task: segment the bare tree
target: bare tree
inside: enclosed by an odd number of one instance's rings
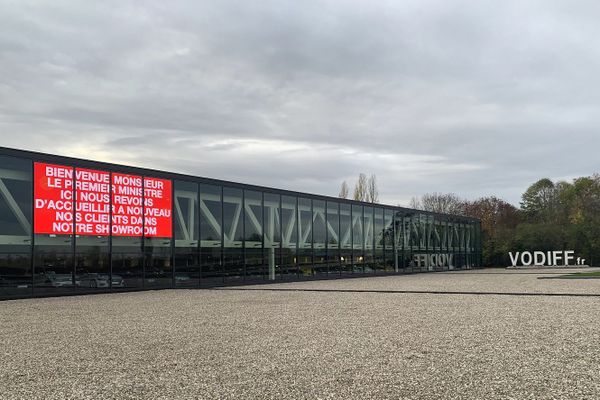
[[[375,174],[372,174],[368,180],[367,185],[367,198],[366,200],[371,203],[378,203],[379,201],[379,196],[377,183],[377,179]]]
[[[346,181],[343,181],[341,187],[339,194],[339,198],[347,199],[349,194],[349,187]]]
[[[453,193],[439,193],[435,192],[425,194],[419,199],[414,197],[411,201],[411,208],[421,209],[422,210],[441,213],[460,215],[464,213],[464,201]]]
[[[359,201],[366,201],[367,195],[367,178],[365,174],[360,172],[359,177],[357,183],[356,183],[353,195],[353,199]]]
[[[413,209],[420,210],[422,210],[422,204],[419,198],[417,197],[412,197],[410,201],[409,207]]]

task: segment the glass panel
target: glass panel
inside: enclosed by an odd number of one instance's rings
[[[113,290],[133,288],[142,286],[143,259],[140,250],[140,252],[132,253],[112,252],[112,275],[111,277]],[[141,245],[141,239],[137,239],[139,240]]]
[[[419,246],[420,250],[427,250],[428,238],[427,239],[428,231],[428,222],[429,218],[427,215],[421,214],[420,213],[418,221],[419,239]]]
[[[374,269],[378,271],[385,270],[384,253],[384,210],[380,208],[374,208],[374,232],[375,250]]]
[[[364,248],[364,256],[363,267],[365,272],[368,273],[374,272],[374,265],[373,267],[374,255],[373,251],[374,245],[374,234],[373,211],[373,207],[364,207],[364,212],[363,216],[364,224]]]
[[[111,205],[110,173],[103,171],[75,168],[75,185],[76,189],[75,206],[76,230],[77,234],[75,238],[75,284],[78,289],[86,291],[107,291],[111,288],[109,249],[109,241]]]
[[[262,212],[263,208],[262,201],[262,193],[260,192],[246,190],[244,193],[244,212],[245,218],[244,222],[245,258],[245,273],[246,279],[264,279],[266,274],[263,261],[263,217]]]
[[[146,287],[160,288],[173,287],[172,245],[172,219],[170,213],[172,209],[172,181],[150,177],[144,177],[144,226],[145,282]],[[162,210],[169,211],[168,215],[159,213]]]
[[[112,244],[112,275],[111,280],[117,281],[112,289],[124,289],[142,287],[144,269],[142,249],[143,211],[143,200],[139,201],[143,193],[143,182],[142,177],[117,173],[112,173]]]
[[[340,260],[342,272],[348,274],[352,274],[352,229],[351,206],[348,204],[342,203],[340,206]]]
[[[298,198],[298,224],[299,230],[298,234],[299,240],[298,261],[300,272],[302,276],[310,276],[314,275],[312,256],[312,236],[313,232],[312,225],[312,203],[310,199],[302,198]]]
[[[117,286],[113,285],[113,289],[117,288],[130,288],[141,287],[143,283],[142,280],[143,273],[142,254],[141,250],[142,242],[142,237],[122,237],[112,236],[112,280],[120,281]]]
[[[34,263],[34,268],[35,272],[34,279],[34,288],[35,292],[40,294],[53,293],[61,293],[72,292],[76,286],[73,277],[73,261],[71,252],[47,251],[37,250],[35,254]]]
[[[398,267],[394,251],[394,238],[395,230],[394,217],[395,211],[390,209],[385,209],[384,216],[384,235],[385,259],[386,271],[393,271],[398,272]]]
[[[243,279],[244,275],[243,242],[243,225],[244,223],[242,190],[227,187],[223,187],[223,221],[224,241],[223,268],[226,279],[231,280],[236,280]]]
[[[363,249],[364,242],[363,241],[363,206],[357,205],[352,205],[352,232],[353,254],[353,272],[358,273],[364,273],[363,264],[364,260]]]
[[[175,269],[174,282],[176,286],[187,287],[194,287],[199,285],[200,273],[200,267],[198,250],[199,242],[199,201],[198,192],[199,188],[198,183],[182,181],[174,181],[174,229],[175,251]]]
[[[174,257],[174,266],[175,270],[174,283],[176,287],[196,287],[199,285],[200,273],[200,254],[198,251],[192,252],[188,252],[183,249],[177,249],[176,247]]]
[[[335,202],[327,202],[327,255],[327,259],[329,271],[330,274],[334,273],[339,275],[340,271],[340,250],[339,252],[340,235],[339,222],[340,224],[339,213],[339,204]]]
[[[440,236],[440,248],[442,252],[447,252],[448,250],[448,223],[446,219],[444,219],[439,221],[440,227],[439,226]]]
[[[428,251],[434,251],[437,245],[436,238],[436,231],[435,220],[433,215],[426,215],[426,230],[427,240],[426,245]]]
[[[394,227],[395,225],[395,268],[402,269],[408,271],[412,269],[412,263],[406,260],[411,257],[410,239],[411,215],[413,215],[398,211],[395,214]]]
[[[20,296],[30,294],[32,283],[31,250],[32,218],[32,161],[10,157],[0,156],[0,297],[13,295]]]
[[[268,268],[268,280],[274,280],[279,273],[280,275],[281,245],[281,219],[280,206],[281,196],[276,194],[264,193],[264,206],[263,210],[264,224],[264,233],[265,263]]]
[[[434,226],[434,249],[439,253],[442,249],[442,245],[443,227],[442,222],[439,217],[435,217],[433,222]]]
[[[0,298],[5,297],[31,295],[32,286],[31,253],[20,253],[12,252],[10,253],[0,253],[0,271],[3,275],[0,275]]]
[[[167,238],[154,238],[145,238],[144,248],[145,260],[145,285],[148,287],[162,288],[167,287],[171,287],[173,283],[173,271],[171,259],[172,252],[171,245],[171,239]]]
[[[198,184],[193,182],[175,181],[174,186],[174,224],[175,228],[174,232],[175,244],[175,248],[183,248],[194,249],[198,248],[199,230]]]
[[[374,229],[375,249],[383,249],[384,247],[385,240],[384,217],[384,210],[379,208],[374,208]]]
[[[0,252],[28,252],[31,245],[32,203],[32,174],[31,161],[9,157],[0,156]]]
[[[46,233],[35,234],[34,265],[34,291],[41,294],[74,292],[75,284],[73,264],[73,230],[74,220],[73,215],[74,201],[73,168],[69,166],[64,166],[35,163],[34,170],[34,185],[35,211],[36,215],[34,231],[39,232],[65,232],[64,234]]]
[[[222,187],[220,186],[200,184],[200,231],[201,259],[201,284],[204,286],[210,286],[222,283],[223,276],[221,256],[222,240],[222,222],[223,218]]]
[[[326,249],[326,242],[327,238],[326,229],[325,201],[313,200],[313,214],[312,218],[313,222],[313,260],[315,273],[320,274],[327,274]]]
[[[75,284],[79,289],[87,291],[105,291],[111,288],[110,268],[109,247],[109,242],[110,238],[107,236],[76,236],[76,242],[75,265]]]
[[[297,265],[297,246],[298,238],[297,215],[297,197],[282,196],[282,253],[281,277],[284,278],[288,277],[289,278],[297,276],[298,272]]]

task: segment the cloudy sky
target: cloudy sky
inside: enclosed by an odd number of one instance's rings
[[[467,198],[494,194],[516,204],[525,188],[539,178],[567,179],[600,171],[598,153],[600,142],[600,1],[455,1],[451,0],[339,1],[104,1],[100,2],[0,0],[0,146],[21,148],[336,196],[343,179],[353,184],[359,172],[377,174],[382,202],[406,205],[412,196],[434,191],[452,192]]]

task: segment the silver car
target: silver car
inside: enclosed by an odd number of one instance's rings
[[[76,281],[76,285],[81,287],[98,288],[107,288],[111,286],[110,283],[112,283],[112,287],[125,287],[125,283],[123,279],[120,275],[112,275],[112,281],[110,278],[109,274],[103,273],[88,273],[82,275],[78,277]]]

